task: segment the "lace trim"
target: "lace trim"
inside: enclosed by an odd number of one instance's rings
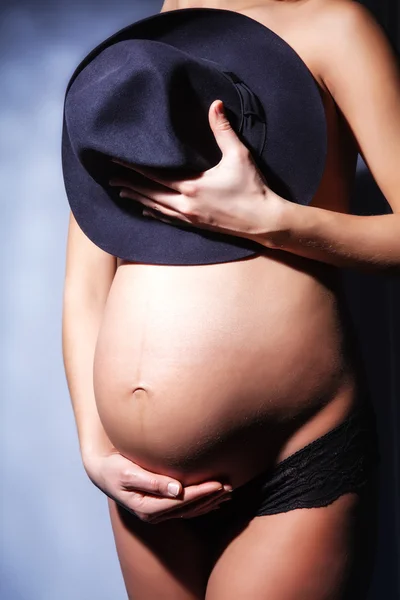
[[[248,500],[258,516],[288,511],[297,508],[307,508],[328,505],[346,492],[361,490],[368,481],[375,466],[380,462],[375,421],[372,414],[364,407],[356,410],[343,422],[328,432],[286,458],[272,468],[236,490],[240,505]]]

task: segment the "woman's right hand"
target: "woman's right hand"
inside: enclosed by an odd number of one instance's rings
[[[185,487],[178,481],[170,477],[153,473],[142,468],[114,450],[106,453],[100,453],[84,458],[84,468],[92,483],[113,500],[143,521],[154,524],[168,519],[180,517],[185,518],[190,518],[204,514],[218,507],[220,503],[229,498],[232,487],[215,481],[211,481]]]

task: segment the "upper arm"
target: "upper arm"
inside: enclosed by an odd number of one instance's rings
[[[82,231],[76,221],[71,211],[70,212],[69,225],[68,230],[66,260],[65,285],[64,293],[73,296],[85,294],[98,301],[104,303],[106,299],[116,271],[117,265],[117,258],[105,252],[95,245]]]
[[[321,40],[320,67],[322,78],[347,121],[358,143],[359,151],[369,168],[377,184],[394,212],[400,212],[400,73],[398,59],[382,28],[367,9],[356,2],[333,2],[324,14],[320,28]]]

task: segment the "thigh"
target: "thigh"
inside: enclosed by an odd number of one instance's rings
[[[354,541],[360,497],[354,492],[344,494],[327,506],[315,508],[301,508],[282,513],[254,517],[240,533],[229,542],[217,561],[210,575],[205,600],[247,600],[251,598],[261,600],[342,600],[354,557]]]
[[[129,600],[203,600],[208,576],[207,547],[193,532],[185,520],[173,519],[154,525],[142,522],[112,500],[108,498],[110,517],[119,561]]]

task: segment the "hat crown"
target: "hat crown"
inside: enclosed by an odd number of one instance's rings
[[[113,156],[139,166],[178,170],[170,174],[177,179],[186,176],[185,170],[205,171],[220,161],[221,153],[208,122],[209,105],[218,97],[223,101],[228,118],[243,143],[248,146],[269,187],[286,199],[303,204],[310,204],[320,183],[327,155],[327,131],[325,110],[320,89],[307,65],[287,42],[257,20],[231,10],[196,8],[187,8],[157,14],[131,24],[104,40],[85,57],[73,72],[66,89],[62,139],[62,160],[64,181],[70,207],[82,231],[104,251],[130,261],[158,264],[206,264],[228,261],[259,253],[261,247],[252,240],[179,223],[171,224],[143,217],[140,203],[119,196],[117,188],[108,187],[108,175],[127,175],[125,170],[108,159]],[[150,60],[152,49],[158,49],[156,64]],[[187,101],[195,96],[194,105]]]
[[[223,100],[225,110],[233,128],[255,154],[261,154],[265,138],[265,119],[261,104],[250,89],[232,72],[228,72],[212,61],[196,57],[162,42],[138,39],[121,41],[103,50],[75,79],[66,98],[65,115],[73,147],[90,171],[92,161],[85,158],[95,152],[147,167],[166,168],[201,172],[215,166],[222,156],[209,124],[208,113],[211,103],[216,99]]]

